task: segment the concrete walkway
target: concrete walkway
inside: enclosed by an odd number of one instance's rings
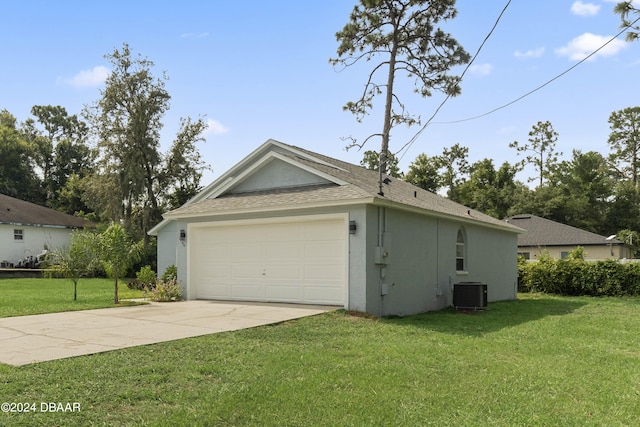
[[[275,323],[317,314],[335,309],[335,307],[288,304],[258,303],[243,303],[212,301],[183,301],[170,303],[152,303],[145,305],[46,314],[5,318],[0,318],[0,363],[16,366],[149,344]]]

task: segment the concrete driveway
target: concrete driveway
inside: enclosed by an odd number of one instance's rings
[[[111,308],[4,318],[0,318],[0,362],[16,366],[161,342],[270,324],[317,314],[334,309],[336,307],[266,303],[243,303],[212,301],[184,301],[169,303],[151,303],[147,305]]]

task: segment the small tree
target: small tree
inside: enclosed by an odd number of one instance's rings
[[[534,153],[529,155],[522,161],[522,165],[529,164],[533,164],[539,172],[539,185],[542,186],[544,178],[550,174],[551,170],[558,162],[558,156],[563,154],[555,151],[555,148],[558,137],[558,133],[553,129],[552,125],[549,121],[543,122],[539,121],[536,125],[533,125],[532,129],[529,133],[529,143],[521,145],[518,141],[515,141],[508,146],[515,149],[519,152],[529,152]]]
[[[116,223],[112,223],[104,232],[100,233],[99,238],[100,259],[102,262],[108,275],[114,278],[114,304],[119,304],[118,293],[118,279],[124,276],[128,268],[136,261],[140,253],[139,245],[135,245],[123,227]]]
[[[77,230],[72,232],[69,245],[65,247],[54,250],[49,257],[53,270],[72,280],[74,285],[74,301],[77,301],[77,285],[80,278],[88,275],[91,270],[96,258],[95,245],[95,235],[87,231],[79,231]]]

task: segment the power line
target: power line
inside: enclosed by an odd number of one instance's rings
[[[543,88],[566,74],[581,64],[586,61],[621,35],[632,25],[640,19],[639,18],[610,39],[597,49],[587,56],[566,70],[539,86],[523,95],[508,103],[480,115],[458,120],[443,122],[436,122],[433,124],[453,124],[472,120],[486,116],[509,106],[517,102],[539,90]]]
[[[482,114],[468,118],[444,122],[436,122],[433,124],[454,124],[473,120],[484,117],[514,104],[547,86],[553,82],[571,71],[589,59],[625,32],[639,21],[640,21],[640,17],[630,23],[619,32],[587,56],[566,70],[547,81],[541,85],[533,89],[521,96],[507,103]],[[448,95],[425,124],[395,155],[406,149],[407,151],[420,135],[432,121],[444,104],[450,97]],[[406,154],[406,150],[405,152],[399,159]]]
[[[500,13],[491,29],[479,47],[474,55],[461,74],[458,82],[460,82],[473,63],[488,40],[493,33],[502,17],[511,3],[511,0],[508,0],[506,4]],[[409,148],[426,128],[444,105],[451,97],[450,93],[437,108],[431,117],[427,121],[423,127],[399,150],[395,153],[396,155],[406,148]],[[403,154],[398,160],[402,159]]]

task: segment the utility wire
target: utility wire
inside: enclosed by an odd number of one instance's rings
[[[586,61],[621,35],[632,25],[640,19],[639,18],[610,39],[597,49],[587,56],[563,72],[549,80],[543,84],[510,102],[480,115],[463,119],[444,122],[434,122],[434,124],[453,124],[472,120],[486,116],[509,106],[515,103],[541,89],[563,76],[581,64]]]
[[[482,114],[468,118],[444,122],[435,122],[435,124],[454,124],[473,120],[484,117],[512,105],[538,91],[545,87],[574,69],[589,59],[605,47],[616,39],[639,21],[640,21],[640,17],[634,21],[625,26],[621,31],[612,37],[606,42],[587,56],[566,70],[552,78],[546,82],[521,96],[507,103]],[[407,151],[420,135],[432,121],[444,104],[450,97],[448,95],[425,124],[396,154],[406,149]],[[406,150],[405,152],[399,159],[406,154]]]
[[[502,17],[511,3],[511,0],[508,0],[506,4],[500,13],[491,29],[479,47],[474,55],[461,74],[458,83],[462,80],[464,76],[471,66],[479,54],[486,43],[493,33]],[[402,147],[395,154],[396,156],[406,148],[408,150],[430,123],[444,105],[451,97],[450,93],[437,108],[431,117],[427,121],[423,127]],[[398,160],[402,159],[403,154]]]

